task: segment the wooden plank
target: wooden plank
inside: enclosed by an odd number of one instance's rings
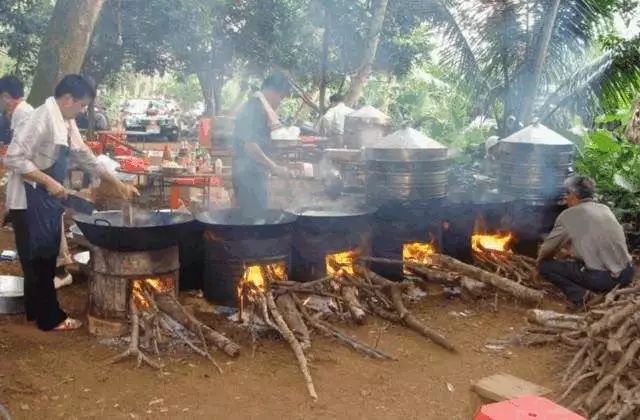
[[[551,393],[549,389],[509,374],[501,373],[482,378],[473,385],[473,390],[482,397],[491,401],[501,401],[508,400],[526,395],[534,395],[541,396]]]

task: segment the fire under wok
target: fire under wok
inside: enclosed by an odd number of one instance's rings
[[[125,219],[122,211],[109,211],[95,212],[91,215],[75,214],[74,220],[86,238],[92,245],[114,251],[131,252],[163,249],[177,245],[180,238],[194,226],[194,219],[191,214],[174,212],[167,210],[157,210],[153,211],[143,210],[134,210],[131,222]]]

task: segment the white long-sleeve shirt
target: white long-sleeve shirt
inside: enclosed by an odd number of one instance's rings
[[[10,126],[14,133],[22,129],[26,124],[30,116],[34,110],[32,106],[25,101],[22,101],[14,110],[11,117]]]
[[[20,175],[16,175],[14,171],[8,170],[7,173],[8,181],[6,185],[5,207],[6,209],[23,208],[21,202],[25,194],[21,176]],[[13,132],[13,137],[26,126],[29,119],[34,110],[32,106],[25,101],[22,101],[13,111],[10,121],[10,128]]]
[[[43,105],[34,110],[22,127],[16,132],[8,148],[5,160],[6,167],[11,171],[8,181],[6,203],[8,209],[18,210],[27,208],[23,174],[32,172],[36,170],[44,170],[55,164],[57,147],[62,146],[69,147],[70,155],[69,154],[70,164],[75,164],[83,170],[95,176],[99,176],[102,169],[92,152],[83,141],[74,120],[64,120],[55,98],[49,97]]]

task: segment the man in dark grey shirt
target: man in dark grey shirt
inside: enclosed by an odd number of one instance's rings
[[[289,95],[290,84],[286,76],[280,73],[276,73],[266,78],[261,90],[242,106],[236,117],[234,133],[234,156],[232,166],[232,178],[235,196],[236,206],[249,215],[258,214],[268,207],[268,174],[284,177],[289,176],[288,169],[276,164],[270,157],[271,131],[279,127],[275,111],[283,99]]]
[[[583,307],[591,292],[606,293],[619,284],[623,286],[627,285],[633,280],[634,272],[623,229],[610,209],[605,205],[594,201],[595,182],[588,177],[572,176],[565,181],[567,209],[558,216],[553,229],[540,248],[538,256],[539,274],[562,290],[575,307]],[[553,258],[564,246],[570,246],[571,253],[575,260],[565,261],[554,260]]]

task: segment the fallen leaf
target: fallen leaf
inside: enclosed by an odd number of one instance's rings
[[[155,399],[149,402],[148,405],[151,406],[165,402],[163,398],[158,398],[160,399]]]
[[[26,411],[29,410],[30,410],[30,406],[27,404],[21,404],[20,407],[21,409]]]
[[[455,389],[453,385],[452,384],[447,382],[446,385],[449,392],[454,392]]]

